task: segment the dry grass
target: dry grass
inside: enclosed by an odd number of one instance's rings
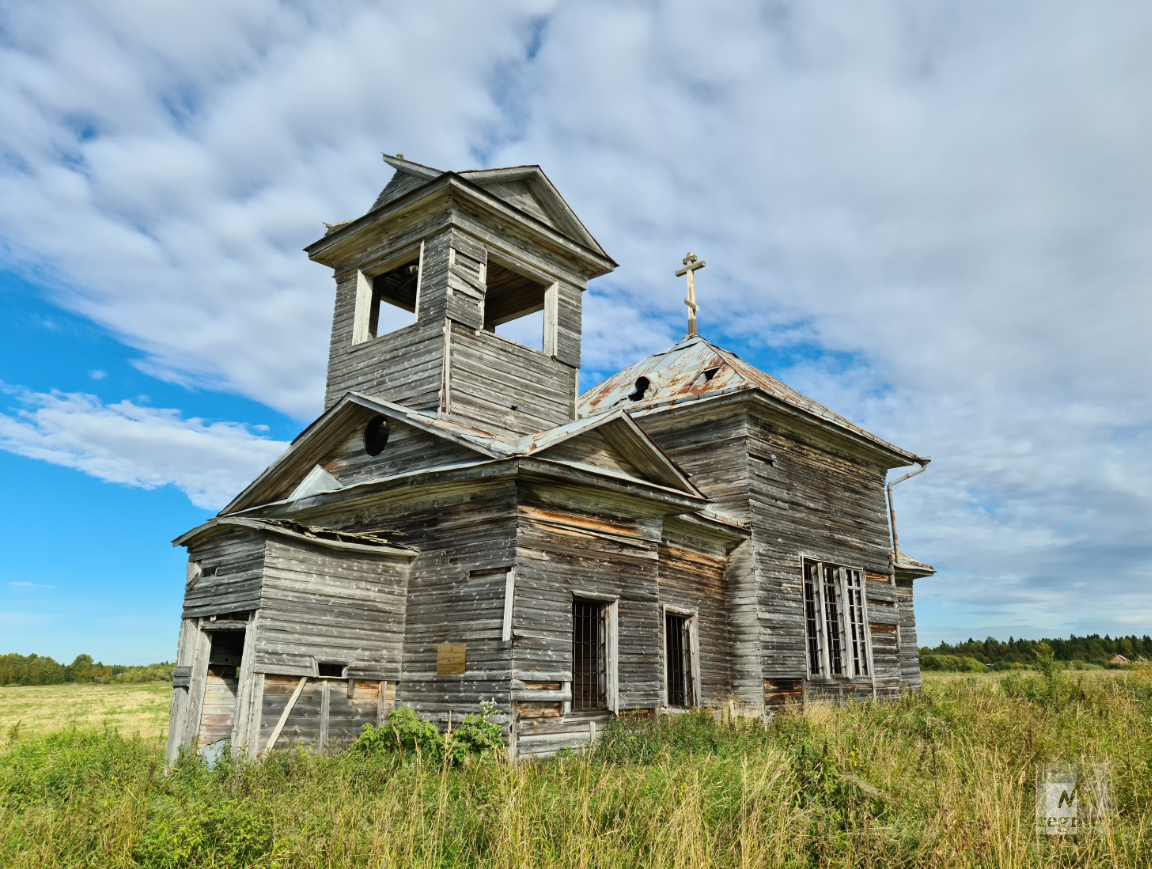
[[[1152,866],[1152,677],[1151,672],[1106,678],[1076,673],[1050,681],[1032,674],[1000,678],[926,679],[924,692],[887,704],[819,705],[780,714],[769,726],[692,714],[653,725],[615,726],[606,730],[594,754],[512,767],[498,761],[448,769],[389,754],[281,754],[255,766],[222,766],[211,772],[192,761],[164,776],[156,739],[121,739],[110,733],[67,731],[18,741],[0,756],[0,865],[15,867],[70,865],[147,866],[690,867],[955,867],[959,869]],[[1033,825],[1035,764],[1058,760],[1110,763],[1115,813],[1108,835],[1060,841],[1035,836]]]
[[[166,738],[172,686],[166,683],[147,684],[71,684],[47,686],[0,686],[0,749],[6,746],[11,729],[18,725],[20,734],[27,736],[43,734],[71,727],[96,728],[110,727],[125,735],[135,735],[152,742]]]

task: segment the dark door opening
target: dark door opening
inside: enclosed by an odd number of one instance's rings
[[[239,687],[239,671],[241,666],[245,634],[245,630],[218,630],[210,632],[211,643],[198,743],[202,748],[232,737]]]
[[[693,696],[691,654],[690,621],[689,617],[667,613],[665,626],[667,673],[667,702],[668,706],[685,707],[693,705]]]
[[[605,639],[606,629],[603,604],[595,601],[573,600],[573,656],[572,711],[592,711],[606,709],[606,668]]]

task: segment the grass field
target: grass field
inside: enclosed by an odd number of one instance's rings
[[[767,726],[685,715],[657,726],[620,724],[605,731],[593,755],[512,766],[494,760],[451,770],[395,754],[280,754],[264,764],[207,769],[192,761],[165,776],[148,695],[166,703],[167,691],[137,697],[139,716],[126,711],[131,701],[108,703],[109,713],[134,722],[142,736],[122,737],[88,728],[24,733],[0,753],[0,866],[606,866],[1134,867],[1152,865],[1152,678],[1144,674],[1010,674],[928,677],[923,692],[888,704],[816,705],[780,714]],[[1049,761],[1090,761],[1111,763],[1112,821],[1105,834],[1056,840],[1033,833],[1035,764]],[[45,693],[59,719],[70,717],[69,696]]]
[[[137,735],[146,740],[156,740],[166,738],[172,689],[169,683],[117,685],[79,684],[22,687],[18,686],[0,686],[0,751],[6,745],[12,728],[18,726],[18,732],[26,737],[74,727],[97,728],[111,727],[123,735]]]

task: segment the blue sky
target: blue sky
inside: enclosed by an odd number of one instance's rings
[[[184,559],[168,542],[221,507],[320,410],[332,295],[331,276],[300,251],[331,223],[363,213],[390,177],[381,150],[449,170],[538,162],[621,268],[593,284],[585,303],[585,387],[683,335],[682,285],[671,275],[688,249],[709,262],[699,281],[702,334],[891,441],[935,459],[929,470],[896,490],[902,544],[941,572],[916,586],[921,640],[1152,631],[1152,461],[1143,447],[1152,431],[1146,376],[1152,365],[1152,205],[1146,143],[1152,139],[1152,14],[1144,4],[870,2],[865,4],[496,2],[478,8],[449,4],[206,2],[192,7],[46,0],[0,4],[0,356],[1,628],[4,650],[138,662],[172,657]]]

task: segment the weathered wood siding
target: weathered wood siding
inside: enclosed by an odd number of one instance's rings
[[[655,707],[660,704],[661,665],[658,555],[661,523],[659,517],[643,518],[578,489],[523,485],[518,506],[519,515],[513,636],[513,678],[525,682],[563,682],[572,680],[572,600],[576,597],[618,601],[618,678],[620,710]]]
[[[357,674],[392,680],[400,677],[404,629],[407,570],[407,559],[338,550],[270,535],[268,539],[259,627],[255,644],[256,671],[271,674],[315,675],[314,661],[351,665]]]
[[[378,456],[370,456],[365,449],[365,426],[358,427],[342,444],[319,464],[343,486],[348,486],[457,463],[486,459],[482,454],[400,422],[390,421],[387,446]]]
[[[749,452],[751,515],[759,572],[759,608],[761,624],[761,650],[765,678],[803,678],[806,672],[801,560],[805,557],[869,571],[886,571],[889,559],[887,517],[884,495],[885,468],[835,452],[826,444],[799,437],[787,421],[757,412],[749,414]]]
[[[575,419],[576,369],[496,334],[472,329],[453,323],[450,345],[447,418],[494,433],[522,435],[546,430]]]
[[[615,448],[597,431],[594,430],[569,439],[538,454],[543,458],[564,460],[583,464],[618,475],[646,482],[649,480]]]
[[[309,679],[293,707],[274,747],[278,751],[297,745],[338,749],[350,745],[359,735],[364,724],[378,725],[378,686],[357,681],[353,698],[348,698],[347,681],[340,679]],[[264,685],[259,746],[264,750],[286,706],[298,686],[298,678],[266,675]]]
[[[731,692],[731,650],[726,603],[726,581],[727,555],[723,544],[703,539],[683,524],[671,519],[665,521],[659,550],[659,594],[662,605],[677,610],[696,613],[700,686],[700,703],[705,706],[718,706],[724,704]],[[666,625],[661,624],[661,652],[665,651],[664,633]]]
[[[902,687],[917,689],[921,687],[921,673],[919,665],[919,653],[913,605],[913,582],[909,580],[902,580],[898,578],[896,587],[900,622],[899,675]]]
[[[891,584],[889,575],[868,573],[866,577],[866,589],[870,639],[872,648],[874,670],[878,692],[888,692],[899,687],[899,665],[897,651],[897,626],[899,622],[897,591]]]
[[[511,644],[502,640],[502,632],[506,570],[515,563],[515,487],[512,483],[482,483],[404,491],[381,497],[351,513],[341,510],[308,518],[311,522],[351,530],[388,529],[388,537],[420,550],[408,569],[402,673],[387,678],[402,678],[397,688],[396,704],[413,706],[422,716],[445,723],[448,716],[477,711],[481,700],[493,699],[507,711],[511,672]],[[466,672],[462,675],[437,675],[437,648],[448,643],[466,645]]]
[[[185,595],[182,619],[256,609],[259,605],[261,581],[265,555],[263,535],[247,530],[236,530],[218,534],[189,549],[189,560],[200,565],[201,577]]]
[[[421,321],[376,339],[355,345],[351,344],[352,322],[355,300],[355,272],[349,277],[342,278],[338,287],[338,325],[347,329],[347,335],[337,335],[335,325],[324,408],[330,407],[346,393],[352,391],[393,402],[411,409],[435,411],[438,407],[442,378],[443,346],[443,323]],[[344,296],[350,297],[346,314],[341,313],[339,307]]]

